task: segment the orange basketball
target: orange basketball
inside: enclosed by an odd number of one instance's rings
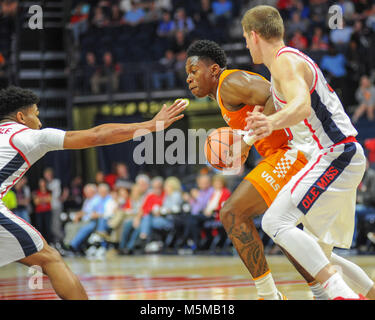
[[[205,142],[204,150],[207,161],[215,168],[219,170],[230,169],[236,168],[241,165],[246,161],[247,157],[245,156],[239,159],[240,154],[240,150],[233,150],[234,156],[233,163],[228,167],[224,161],[225,157],[225,154],[233,143],[238,142],[242,139],[241,135],[236,134],[230,127],[223,127],[217,129],[210,133]],[[236,154],[239,156],[236,158]]]

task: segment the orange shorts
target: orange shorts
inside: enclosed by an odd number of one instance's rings
[[[264,199],[269,207],[275,199],[279,192],[290,180],[296,173],[304,167],[307,161],[303,153],[297,150],[289,149],[279,149],[260,162],[244,179],[250,181]]]

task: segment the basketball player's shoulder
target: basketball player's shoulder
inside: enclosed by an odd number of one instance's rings
[[[247,89],[251,88],[250,85],[257,82],[262,80],[261,76],[258,75],[254,73],[250,73],[246,71],[238,69],[234,70],[230,70],[232,71],[226,75],[221,84],[221,93],[224,94],[229,93],[233,93],[233,91],[242,91],[242,89],[246,90]]]
[[[271,73],[273,77],[275,77],[279,79],[289,78],[299,72],[303,71],[305,65],[302,59],[297,59],[299,58],[295,54],[287,52],[284,52],[286,53],[280,55],[275,59],[271,65],[270,70]]]

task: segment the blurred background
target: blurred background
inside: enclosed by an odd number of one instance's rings
[[[365,148],[368,159],[368,169],[358,192],[356,231],[352,249],[357,253],[373,253],[375,238],[375,133],[374,120],[375,98],[375,5],[373,0],[339,1],[317,0],[184,0],[21,1],[1,0],[0,5],[0,87],[15,85],[30,89],[40,96],[40,117],[44,127],[55,127],[68,130],[83,129],[109,122],[140,122],[151,118],[166,103],[172,103],[176,98],[185,97],[191,99],[185,118],[172,126],[187,133],[189,129],[208,129],[226,126],[215,103],[207,99],[195,99],[187,89],[185,71],[186,49],[196,39],[209,39],[218,42],[227,53],[229,68],[239,68],[259,73],[269,79],[266,67],[253,64],[242,35],[241,18],[245,11],[258,4],[273,5],[280,10],[286,25],[285,42],[304,52],[315,60],[342,101],[346,111],[359,131],[358,140]],[[128,142],[123,144],[80,151],[51,152],[38,162],[7,196],[7,204],[15,213],[32,222],[53,246],[58,248],[63,255],[102,255],[110,249],[120,255],[153,252],[234,254],[218,218],[220,207],[241,180],[259,161],[259,155],[253,149],[240,176],[223,176],[206,164],[138,165],[133,161],[133,151],[140,142]],[[334,3],[342,9],[343,22],[337,30],[328,28],[329,9]],[[29,11],[33,5],[41,6],[43,19],[41,30],[34,20],[37,11]],[[270,240],[262,233],[267,253],[279,253]]]

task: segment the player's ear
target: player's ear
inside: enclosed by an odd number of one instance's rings
[[[25,116],[23,112],[22,111],[18,111],[16,112],[16,116],[17,122],[18,122],[22,124],[25,124]]]
[[[211,67],[211,73],[213,77],[217,77],[221,70],[220,66],[219,65],[215,63],[215,65],[214,63]]]

